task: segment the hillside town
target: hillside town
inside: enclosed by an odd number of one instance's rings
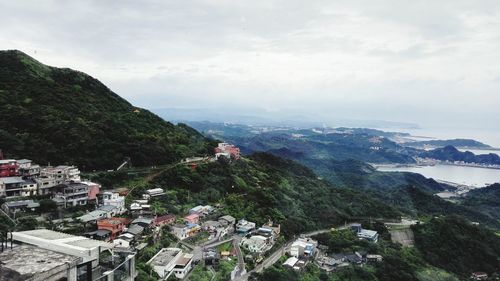
[[[281,257],[288,257],[283,264],[294,270],[301,270],[311,261],[328,272],[350,264],[360,265],[381,260],[381,256],[371,256],[364,253],[340,253],[333,256],[321,251],[321,245],[306,236],[287,242],[282,235],[281,225],[270,220],[261,226],[244,218],[236,218],[224,212],[223,206],[201,205],[193,206],[185,213],[156,213],[151,206],[152,200],[164,198],[167,191],[163,188],[146,189],[139,198],[133,198],[127,190],[110,190],[97,183],[84,179],[78,167],[69,165],[41,166],[28,159],[0,159],[0,196],[4,202],[1,206],[2,215],[15,223],[24,218],[32,218],[53,227],[38,227],[33,230],[11,232],[1,238],[0,259],[0,273],[20,276],[26,280],[75,280],[133,280],[137,275],[136,254],[151,248],[152,243],[156,243],[168,235],[175,243],[158,249],[146,262],[162,281],[174,276],[179,280],[187,279],[196,266],[205,266],[214,270],[227,263],[234,268],[229,272],[231,280],[246,280],[250,273],[272,265]],[[240,159],[239,147],[221,142],[214,150],[212,161],[223,158],[236,162]],[[360,224],[351,224],[348,228],[355,233],[358,237],[376,243],[378,239],[377,231],[362,229]],[[46,217],[43,210],[48,204],[58,209],[62,216],[55,218]],[[180,163],[194,169],[207,158],[201,157],[196,160],[185,160]]]

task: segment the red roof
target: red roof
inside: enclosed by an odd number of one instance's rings
[[[168,215],[165,215],[158,217],[155,219],[155,223],[160,223],[165,221],[174,220],[176,219],[175,215],[170,214],[166,214]]]

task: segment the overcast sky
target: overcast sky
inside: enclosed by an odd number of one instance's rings
[[[0,49],[19,49],[47,64],[81,70],[99,79],[117,93],[138,106],[149,108],[173,107],[184,108],[210,107],[259,108],[274,112],[316,113],[334,117],[387,120],[417,123],[424,126],[435,125],[500,128],[500,1],[454,0],[409,1],[399,0],[336,1],[283,0],[241,1],[230,0],[204,1],[0,1]]]

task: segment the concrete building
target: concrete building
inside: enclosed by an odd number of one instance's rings
[[[218,158],[222,156],[227,157],[226,155],[230,155],[228,156],[236,160],[240,159],[240,149],[237,147],[233,145],[226,143],[219,143],[217,147],[214,150],[217,159]]]
[[[7,159],[3,160],[4,159],[0,160],[0,177],[11,177],[18,176],[19,174],[19,170],[18,172],[19,166],[16,160],[12,159]]]
[[[255,235],[248,238],[244,238],[241,243],[242,246],[249,251],[253,253],[262,253],[266,251],[266,249],[270,248],[270,242],[268,238],[260,235]]]
[[[88,201],[89,186],[85,184],[78,182],[70,182],[68,183],[61,184],[53,188],[55,192],[55,197],[63,199],[65,206],[71,206],[86,205]]]
[[[200,225],[194,224],[178,224],[171,226],[171,232],[180,240],[182,240],[193,236],[198,233],[201,229]]]
[[[125,206],[125,197],[121,196],[117,193],[109,192],[103,192],[101,196],[102,196],[102,204],[105,206],[114,206],[117,210],[118,213],[121,214],[125,213],[127,210]]]
[[[298,258],[308,258],[314,256],[314,255],[316,251],[316,247],[318,246],[318,242],[312,239],[308,238],[300,238],[295,241],[291,244],[289,252],[291,257],[292,256]]]
[[[133,281],[136,275],[135,268],[135,253],[127,252],[113,252],[114,245],[109,243],[44,229],[27,231],[13,232],[12,236],[15,243],[11,249],[7,248],[0,256],[2,262],[0,274],[8,274],[19,277],[23,280],[38,281],[47,281],[66,280],[71,281],[90,280],[109,281],[114,280]],[[109,260],[101,260],[101,252],[108,251],[113,258]],[[4,268],[8,269],[8,272]]]
[[[179,248],[163,248],[152,258],[146,264],[150,264],[162,280],[167,280],[173,273],[176,278],[183,279],[189,272],[192,268],[193,255],[185,253]]]
[[[187,224],[198,224],[200,219],[200,216],[198,214],[194,213],[189,215],[188,215],[184,217],[184,222]]]
[[[61,166],[51,167],[46,167],[41,170],[40,175],[41,177],[52,178],[59,182],[58,184],[71,181],[79,181],[81,180],[80,176],[80,172],[78,168],[76,166],[72,166],[60,165]]]
[[[19,174],[24,178],[34,179],[40,176],[41,168],[38,164],[33,164],[31,160],[27,159],[20,159],[22,160],[17,160],[17,162],[19,166]]]
[[[367,240],[374,243],[377,243],[379,235],[378,235],[377,231],[369,230],[365,229],[361,229],[357,234],[357,236],[358,238]]]
[[[2,191],[0,191],[3,195],[3,196],[10,197],[15,197],[22,196],[23,192],[23,189],[25,189],[25,186],[23,186],[25,182],[21,177],[2,177],[4,178],[0,178],[0,183]]]
[[[244,219],[240,219],[242,220],[239,220],[236,226],[236,231],[241,234],[245,234],[249,232],[254,229],[255,229],[256,224],[254,222],[250,222]]]

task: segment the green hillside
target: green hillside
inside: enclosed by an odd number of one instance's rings
[[[399,218],[400,212],[378,200],[357,191],[332,186],[329,182],[319,180],[311,170],[293,161],[282,159],[267,153],[258,153],[247,158],[231,163],[219,161],[199,166],[195,171],[183,166],[179,166],[165,171],[160,175],[146,188],[161,187],[167,189],[167,195],[156,203],[173,213],[181,213],[190,207],[200,204],[219,204],[225,208],[224,212],[238,218],[244,218],[262,224],[271,219],[281,224],[284,233],[290,235],[312,230],[326,228],[362,217],[393,218]],[[133,195],[139,196],[143,190],[135,189]]]
[[[41,164],[75,164],[86,170],[116,168],[126,157],[130,157],[134,165],[149,165],[170,163],[186,156],[207,153],[211,147],[200,134],[186,125],[176,126],[163,120],[149,111],[135,107],[109,89],[104,84],[84,73],[64,68],[56,68],[45,65],[19,51],[0,51],[0,147],[8,157],[30,158]]]

